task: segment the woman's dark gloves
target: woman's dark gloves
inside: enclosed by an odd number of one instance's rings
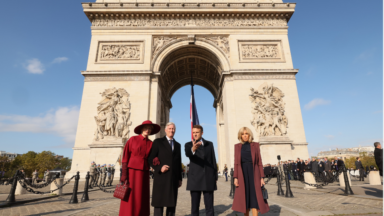
[[[123,182],[128,181],[128,170],[127,163],[122,163],[122,172],[120,181]]]

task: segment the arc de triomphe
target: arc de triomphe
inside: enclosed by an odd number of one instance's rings
[[[281,155],[283,160],[294,159],[298,157],[309,158],[295,77],[299,70],[293,68],[288,36],[288,22],[294,12],[296,3],[284,3],[280,0],[270,0],[225,2],[221,0],[203,1],[169,1],[153,0],[149,2],[141,2],[129,0],[96,0],[96,3],[82,3],[84,11],[91,23],[92,36],[87,67],[82,73],[84,77],[84,86],[74,151],[71,174],[79,170],[83,176],[88,171],[91,160],[103,164],[115,164],[125,142],[133,133],[133,128],[144,120],[149,119],[163,127],[169,119],[172,95],[181,87],[190,84],[191,74],[195,83],[208,89],[215,99],[213,105],[216,111],[218,154],[218,162],[221,170],[226,163],[231,169],[234,159],[234,144],[238,143],[237,134],[240,127],[245,126],[250,128],[261,145],[263,163],[277,163],[276,155]],[[119,167],[117,163],[115,178],[119,177]],[[162,131],[157,137],[165,135]]]

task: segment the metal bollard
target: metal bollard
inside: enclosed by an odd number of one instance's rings
[[[278,169],[277,172],[277,178],[278,190],[277,195],[282,196],[284,196],[284,193],[282,188],[281,181],[280,171]]]
[[[345,184],[345,188],[344,195],[352,195],[354,194],[351,188],[349,183],[349,179],[347,175],[347,170],[345,166],[343,166],[343,172]]]
[[[78,185],[80,177],[79,172],[80,171],[78,171],[75,177],[75,181],[74,185],[73,192],[72,196],[69,202],[69,204],[79,203],[78,202],[77,193],[78,189]]]
[[[19,174],[19,170],[17,170],[14,176],[12,185],[9,196],[7,197],[6,202],[7,203],[14,203],[16,202],[15,197],[15,193],[17,185],[18,176]]]
[[[285,170],[286,178],[285,177],[286,185],[286,192],[285,197],[293,197],[293,196],[290,186],[289,176],[288,176],[289,174],[287,170]]]
[[[233,199],[234,198],[235,190],[234,180],[233,176],[234,172],[233,168],[231,168],[230,175],[231,175],[231,179],[230,183],[231,187],[229,196]]]
[[[84,202],[89,201],[88,190],[90,175],[89,176],[89,172],[88,170],[86,177],[85,185],[84,190],[83,196],[81,200],[81,202]]]

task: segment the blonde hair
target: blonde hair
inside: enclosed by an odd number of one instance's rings
[[[249,137],[248,143],[249,142],[250,144],[253,140],[253,134],[251,130],[247,127],[241,127],[239,130],[238,135],[238,139],[242,144],[246,143],[242,140],[242,135],[244,131],[248,133]]]

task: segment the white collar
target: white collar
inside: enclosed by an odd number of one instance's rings
[[[168,141],[173,140],[175,139],[173,137],[172,139],[167,136],[166,137]]]
[[[200,139],[200,140],[203,146],[204,146],[203,138]]]

